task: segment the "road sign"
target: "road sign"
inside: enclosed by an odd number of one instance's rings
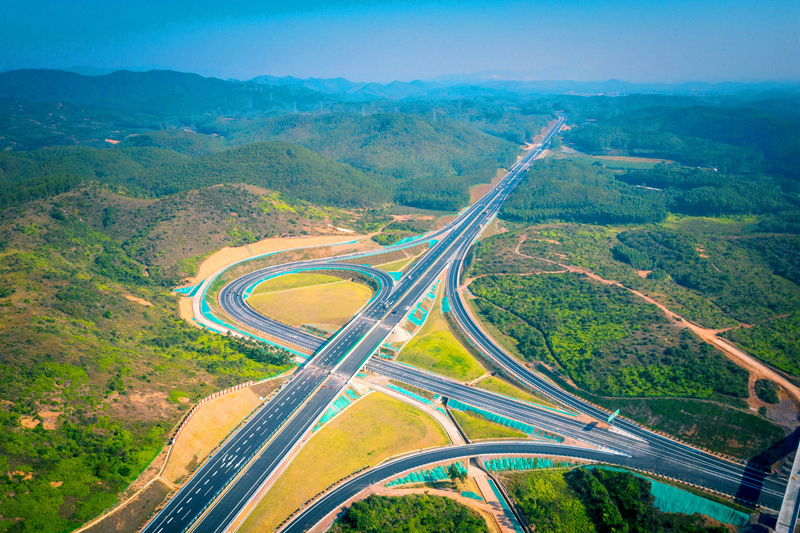
[[[619,415],[620,411],[618,408],[613,414],[609,416],[608,421],[609,424]]]

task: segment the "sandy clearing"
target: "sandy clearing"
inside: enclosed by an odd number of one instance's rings
[[[144,306],[152,307],[153,305],[152,303],[144,299],[127,294],[124,294],[124,297],[130,301],[137,303]]]
[[[368,235],[330,235],[326,236],[317,236],[294,238],[268,238],[249,245],[234,248],[230,247],[224,247],[207,258],[200,266],[196,275],[186,280],[185,285],[194,285],[205,279],[212,274],[233,263],[250,257],[298,248],[341,244],[368,238]]]
[[[470,188],[470,205],[474,204],[484,196],[491,190],[504,178],[508,171],[505,169],[501,168],[496,171],[495,176],[490,183],[476,185]]]

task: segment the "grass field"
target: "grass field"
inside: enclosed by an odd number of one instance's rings
[[[499,378],[493,377],[489,377],[478,382],[475,386],[478,388],[507,396],[513,398],[536,404],[557,407],[555,404],[544,399],[528,393],[519,388],[514,386]]]
[[[604,164],[609,168],[632,169],[650,169],[661,163],[672,163],[672,161],[659,159],[625,156],[595,156],[584,154],[568,154],[560,153],[555,156],[560,159],[568,159],[587,164],[591,164],[597,162]]]
[[[319,431],[303,449],[242,526],[240,533],[251,533],[271,531],[306,501],[333,483],[367,465],[373,466],[385,458],[407,451],[434,446],[444,445],[449,442],[444,430],[429,416],[400,401],[380,393],[372,393],[352,406],[340,416]]]
[[[255,295],[247,299],[248,304],[264,315],[294,326],[299,326],[306,323],[330,325],[338,328],[345,324],[372,296],[371,288],[355,282],[342,282],[325,284]]]
[[[389,263],[384,264],[376,266],[378,269],[389,272],[396,271],[400,271],[415,258],[406,258],[408,259],[403,259]]]
[[[507,427],[487,420],[482,417],[476,415],[455,410],[451,410],[451,412],[461,428],[470,440],[492,439],[503,438],[527,438],[526,434],[516,429]]]
[[[446,323],[440,313],[440,297],[438,297],[436,303],[423,327],[419,332],[405,347],[400,354],[398,360],[426,370],[432,371],[451,378],[463,381],[471,381],[486,373],[483,368],[456,339],[449,330]]]
[[[216,446],[260,403],[258,395],[249,388],[244,388],[229,393],[213,400],[204,405],[197,411],[176,440],[169,459],[163,473],[164,478],[174,483],[186,476],[194,467],[201,460]]]
[[[272,292],[331,283],[342,281],[341,279],[330,275],[311,273],[294,273],[280,276],[267,280],[260,284],[253,290],[252,295],[268,293]]]

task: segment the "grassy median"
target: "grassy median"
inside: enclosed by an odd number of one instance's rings
[[[515,438],[528,438],[528,435],[519,430],[501,425],[490,421],[478,415],[471,413],[467,413],[451,409],[450,411],[468,438],[472,441],[486,439]]]
[[[367,465],[373,466],[385,458],[408,451],[447,444],[449,440],[443,428],[428,415],[400,401],[380,393],[372,393],[356,403],[342,414],[318,431],[247,519],[239,531],[245,533],[271,531],[309,499],[332,484]]]

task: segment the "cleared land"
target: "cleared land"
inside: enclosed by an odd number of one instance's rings
[[[291,289],[320,285],[342,281],[341,279],[330,275],[311,273],[298,273],[294,274],[289,274],[280,276],[267,280],[260,284],[253,290],[252,295],[261,294]]]
[[[492,439],[505,438],[525,438],[528,436],[521,431],[498,424],[487,420],[482,417],[476,415],[455,410],[451,410],[451,412],[461,428],[470,440]]]
[[[376,392],[359,401],[319,431],[299,454],[245,522],[239,532],[244,533],[271,531],[306,501],[333,483],[367,465],[374,465],[385,458],[411,450],[447,444],[448,440],[442,427],[424,413],[398,400]]]
[[[436,303],[419,333],[407,344],[398,357],[399,361],[455,379],[463,381],[471,381],[483,375],[485,371],[481,366],[457,340],[448,329],[447,325],[440,312],[440,297],[437,297]]]
[[[251,296],[247,301],[249,305],[264,315],[294,326],[306,324],[323,324],[341,328],[371,297],[373,293],[369,287],[355,282],[343,282],[325,284]]]
[[[528,393],[496,377],[489,377],[478,382],[475,386],[478,388],[507,396],[513,398],[536,404],[556,407],[556,405],[544,399]]]

